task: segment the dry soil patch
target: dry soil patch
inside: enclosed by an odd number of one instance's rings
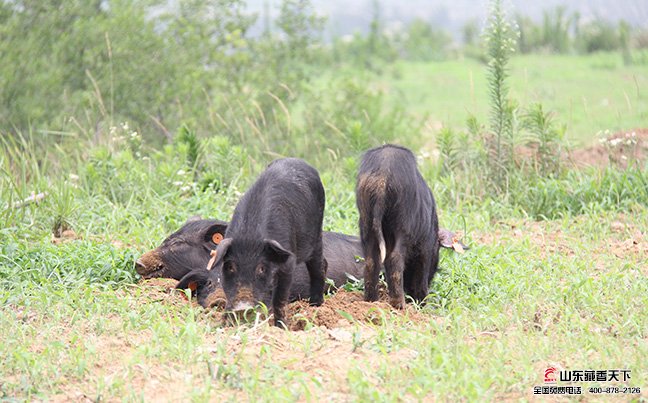
[[[618,132],[606,137],[600,139],[598,143],[587,147],[573,150],[568,153],[568,160],[576,167],[585,167],[590,166],[601,167],[614,166],[623,168],[627,168],[632,161],[637,161],[642,165],[648,157],[648,128],[640,128],[632,130]]]

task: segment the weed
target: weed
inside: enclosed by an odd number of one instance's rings
[[[485,139],[488,152],[488,166],[490,170],[489,177],[499,192],[505,191],[508,174],[511,170],[513,161],[513,149],[515,141],[514,115],[516,111],[516,105],[509,100],[508,95],[509,88],[506,81],[509,74],[507,66],[511,55],[514,51],[515,38],[516,32],[514,26],[507,21],[507,17],[500,0],[492,0],[488,24],[485,35],[485,40],[488,47],[488,79],[490,102],[490,130],[493,137]]]
[[[566,130],[565,126],[557,128],[553,120],[552,114],[544,112],[542,104],[534,104],[529,107],[528,113],[524,116],[524,125],[531,133],[533,137],[527,142],[535,148],[537,162],[537,166],[534,167],[536,174],[548,176],[558,174],[560,171],[562,156],[561,148]]]

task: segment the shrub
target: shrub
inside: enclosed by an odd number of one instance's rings
[[[579,27],[579,34],[577,38],[577,47],[584,52],[589,53],[600,51],[610,51],[620,49],[622,44],[621,39],[617,30],[611,23],[601,20],[596,20],[583,26]]]

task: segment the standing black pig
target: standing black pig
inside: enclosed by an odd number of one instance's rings
[[[365,301],[375,301],[378,297],[378,280],[382,265],[384,264],[391,306],[401,309],[405,306],[404,292],[417,301],[421,301],[427,296],[429,284],[437,269],[439,257],[439,230],[435,203],[432,193],[417,168],[416,158],[410,150],[396,145],[385,145],[367,151],[363,157],[357,178],[356,199],[360,217],[359,222],[360,234],[366,261],[365,272]]]
[[[350,278],[362,279],[364,267],[361,244],[358,237],[332,232],[326,232],[322,233],[323,251],[323,256],[327,264],[326,278],[332,282],[332,287],[339,287],[348,282]],[[179,289],[192,289],[200,305],[206,308],[215,306],[224,307],[225,303],[225,297],[219,280],[222,272],[222,264],[215,265],[210,271],[205,270],[211,255],[203,251],[203,261],[198,268],[187,273],[175,287]],[[306,298],[310,295],[310,280],[306,265],[302,263],[297,265],[292,280],[289,297],[290,301]]]
[[[284,308],[289,298],[290,287],[296,265],[305,262],[310,280],[310,304],[321,305],[323,298],[326,268],[322,256],[322,224],[325,205],[325,193],[318,172],[304,161],[296,158],[286,158],[273,161],[237,204],[225,236],[217,248],[217,265],[222,259],[222,283],[227,301],[226,310],[238,312],[252,308],[260,301],[274,312],[275,325],[280,326],[284,320]]]

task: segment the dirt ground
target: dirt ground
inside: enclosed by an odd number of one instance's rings
[[[288,318],[290,318],[289,329],[293,331],[299,331],[315,327],[320,327],[328,329],[345,328],[350,326],[354,323],[380,324],[385,315],[397,315],[405,317],[412,322],[430,320],[429,315],[422,315],[413,306],[409,305],[403,311],[394,309],[389,305],[386,291],[382,288],[380,300],[375,302],[365,302],[362,292],[341,290],[325,298],[324,304],[319,307],[311,307],[307,301],[296,301],[289,304],[286,313]],[[174,288],[177,281],[172,279],[157,279],[143,280],[140,284],[150,287],[146,297],[150,302],[162,302],[175,305],[190,303],[184,293]],[[210,311],[206,311],[207,315],[222,321],[221,312],[216,307]],[[197,307],[196,301],[192,299],[191,304]]]
[[[371,370],[380,368],[387,360],[391,365],[402,366],[420,354],[412,348],[401,348],[385,353],[366,347],[378,338],[383,318],[395,318],[415,324],[433,321],[442,325],[445,318],[422,313],[410,304],[402,311],[392,309],[383,288],[379,302],[369,303],[364,301],[362,292],[342,290],[326,297],[322,307],[310,307],[306,301],[292,302],[287,308],[290,332],[270,326],[262,319],[239,329],[234,335],[225,328],[219,328],[207,336],[203,353],[209,353],[227,333],[226,353],[224,366],[245,362],[262,362],[269,353],[276,365],[305,374],[304,385],[314,390],[336,391],[326,398],[332,401],[346,401],[349,397],[344,378],[355,363],[361,361]],[[564,229],[562,224],[553,222],[513,221],[496,223],[493,231],[471,234],[467,241],[474,247],[495,245],[515,239],[528,239],[541,255],[556,254],[576,259],[584,255],[594,259],[595,271],[604,272],[607,259],[614,258],[648,262],[648,233],[633,220],[631,213],[617,215],[609,225],[608,237],[598,240],[589,240],[586,233],[574,233]],[[182,400],[187,389],[187,369],[180,364],[162,365],[154,360],[142,361],[127,371],[124,367],[138,345],[145,344],[151,336],[148,331],[128,336],[94,336],[102,354],[92,372],[105,377],[123,377],[124,381],[152,400],[161,399]],[[147,280],[119,291],[128,294],[137,294],[139,302],[180,306],[188,304],[198,308],[197,301],[188,299],[184,292],[174,290],[177,280],[156,278]],[[51,401],[90,401],[94,399],[81,392],[95,390],[91,379],[65,386],[60,394],[51,397]],[[203,320],[218,324],[222,321],[222,310],[199,310]],[[542,329],[551,317],[539,311],[530,326]],[[213,399],[233,398],[238,392],[232,389],[213,390]],[[191,368],[192,377],[209,377],[208,368],[203,365]],[[476,341],[493,337],[503,337],[500,333],[485,331],[474,336]],[[585,252],[577,245],[595,245]],[[638,275],[648,275],[648,264],[641,271]],[[575,217],[574,224],[585,218]],[[529,396],[515,395],[515,399]]]
[[[290,331],[267,325],[265,319],[249,324],[226,339],[226,361],[219,363],[221,367],[236,366],[243,362],[262,362],[268,354],[272,354],[272,361],[286,369],[302,372],[309,375],[303,381],[308,388],[332,391],[327,396],[328,401],[349,401],[346,389],[339,386],[345,384],[345,376],[355,363],[362,361],[368,368],[377,369],[386,362],[399,367],[418,355],[417,351],[407,348],[395,349],[386,353],[364,347],[377,337],[377,329],[369,323],[379,323],[384,315],[398,315],[410,321],[443,320],[418,313],[414,307],[408,307],[402,311],[395,311],[389,305],[384,291],[379,302],[372,303],[364,302],[362,292],[339,291],[326,298],[322,307],[315,308],[302,301],[291,303],[286,310],[290,318]],[[210,376],[205,365],[189,368],[181,364],[163,365],[152,360],[143,360],[129,370],[125,369],[137,346],[148,343],[152,334],[147,331],[128,335],[92,336],[102,354],[91,371],[100,377],[119,378],[152,401],[181,401],[187,398],[187,372],[195,379]],[[177,306],[187,304],[199,307],[195,300],[189,300],[183,292],[174,289],[177,280],[156,278],[146,280],[120,291],[126,294],[136,294],[141,303],[161,303]],[[65,401],[88,402],[95,401],[92,392],[96,387],[91,378],[64,385],[57,395],[48,397],[49,401],[61,402]],[[222,328],[208,334],[204,349],[195,353],[209,355],[227,331]],[[211,399],[222,400],[233,399],[246,400],[245,394],[234,389],[212,390]],[[202,320],[222,321],[222,310],[204,310]]]
[[[610,165],[626,169],[631,162],[636,161],[643,163],[648,157],[648,128],[640,128],[632,130],[623,131],[601,138],[597,144],[587,147],[568,151],[567,160],[576,167],[585,167],[589,166],[604,167]]]
[[[587,233],[572,234],[552,222],[521,221],[499,222],[490,232],[472,233],[468,242],[475,246],[496,245],[506,241],[507,236],[516,239],[528,238],[530,242],[538,248],[540,256],[544,258],[549,254],[557,254],[567,257],[579,257],[584,254],[593,259],[596,270],[605,270],[605,259],[610,257],[640,261],[647,261],[645,267],[641,268],[643,274],[648,276],[648,232],[634,220],[631,213],[621,213],[610,223],[609,236],[597,241],[593,252],[589,250],[583,251],[579,245],[593,243],[587,237]],[[317,327],[329,329],[346,329],[354,323],[380,324],[383,317],[391,315],[400,316],[414,322],[434,320],[428,315],[422,314],[410,304],[403,310],[395,310],[389,305],[386,290],[383,283],[378,302],[364,302],[362,292],[341,290],[325,298],[324,304],[319,307],[312,307],[305,301],[298,301],[288,304],[286,317],[290,318],[289,330],[296,331]],[[141,281],[142,285],[151,286],[145,295],[149,302],[160,302],[177,305],[189,303],[187,296],[183,292],[174,289],[177,280],[159,278]],[[221,321],[222,311],[213,310],[205,313]],[[585,218],[575,217],[573,219],[575,225]],[[198,306],[194,299],[191,304]]]
[[[648,232],[637,223],[630,213],[621,213],[610,223],[609,234],[606,238],[595,242],[596,247],[585,251],[578,245],[593,244],[586,233],[580,233],[576,236],[565,231],[554,223],[545,221],[501,222],[490,232],[472,234],[472,240],[475,244],[486,245],[496,245],[506,241],[506,236],[517,239],[528,238],[532,244],[538,247],[540,256],[544,258],[549,254],[557,254],[567,257],[583,257],[591,260],[597,270],[605,270],[605,259],[610,257],[629,260],[647,262],[640,269],[644,275],[648,275]],[[576,217],[571,220],[576,224],[585,217]]]

